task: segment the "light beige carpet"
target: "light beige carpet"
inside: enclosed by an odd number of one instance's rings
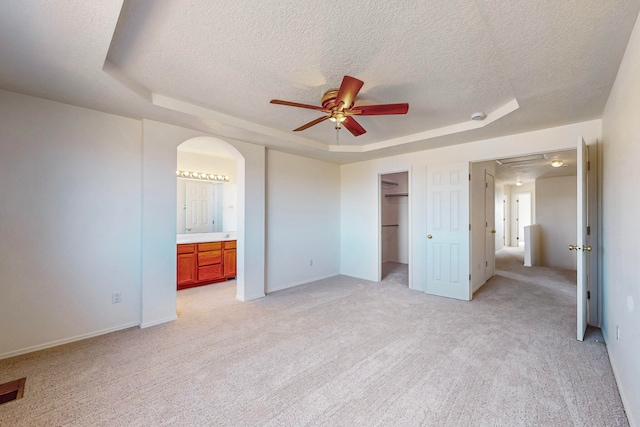
[[[338,277],[274,293],[254,303],[236,302],[233,282],[186,290],[179,293],[180,320],[144,330],[134,328],[0,362],[0,382],[27,376],[25,398],[0,406],[1,426],[306,426],[624,426],[628,425],[599,331],[593,329],[584,344],[575,340],[575,285],[570,281],[576,274],[559,270],[522,267],[507,255],[499,260],[499,274],[483,287],[471,303],[426,295],[391,281],[373,283],[346,277]]]

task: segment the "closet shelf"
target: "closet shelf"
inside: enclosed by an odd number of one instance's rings
[[[398,182],[386,179],[381,179],[381,183],[389,185],[396,186],[400,184]]]
[[[404,192],[406,193],[391,193],[385,194],[385,197],[408,197],[408,193]]]

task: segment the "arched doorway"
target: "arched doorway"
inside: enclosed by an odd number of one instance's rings
[[[212,137],[195,137],[182,142],[177,148],[177,171],[184,173],[188,172],[208,175],[213,173],[217,177],[215,181],[183,182],[188,178],[178,175],[177,196],[179,206],[181,197],[186,197],[183,191],[191,185],[200,185],[209,188],[211,193],[209,202],[211,209],[207,215],[214,220],[202,229],[193,228],[189,221],[192,215],[187,213],[189,209],[186,202],[183,210],[177,205],[177,225],[176,230],[178,243],[208,236],[215,240],[230,237],[236,238],[237,246],[237,251],[244,253],[244,209],[237,209],[240,204],[244,205],[245,183],[244,171],[245,167],[245,160],[243,155],[232,145],[220,139]],[[241,295],[244,284],[244,263],[237,263],[243,266],[237,269],[236,276],[237,295]],[[233,193],[234,202],[230,203],[228,199],[229,193]],[[199,217],[203,212],[192,212]],[[226,190],[233,185],[233,191]]]
[[[204,136],[201,132],[153,121],[145,120],[143,124],[142,171],[142,231],[141,254],[142,259],[141,284],[141,311],[140,326],[144,328],[177,319],[176,308],[177,289],[176,282],[176,181],[177,147],[185,141],[195,138],[203,138],[223,144],[239,159],[237,173],[238,177],[237,288],[237,300],[246,301],[264,297],[265,281],[265,169],[266,151],[265,147],[240,141]]]

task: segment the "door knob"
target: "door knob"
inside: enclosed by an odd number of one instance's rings
[[[589,253],[592,249],[592,247],[590,246],[583,246],[582,249],[584,251],[589,251]]]
[[[187,228],[187,231],[191,231],[193,229],[191,228]]]
[[[569,250],[579,250],[579,247],[576,245],[569,245]]]
[[[427,235],[428,240],[429,239],[432,239],[432,235],[428,234],[430,235]]]
[[[492,234],[496,234],[496,230],[494,229],[492,230],[491,231]]]

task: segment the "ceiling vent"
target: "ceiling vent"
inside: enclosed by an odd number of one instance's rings
[[[501,159],[496,160],[497,163],[501,165],[512,165],[544,160],[548,159],[547,158],[546,154],[535,154],[533,155],[528,155],[516,157]]]

